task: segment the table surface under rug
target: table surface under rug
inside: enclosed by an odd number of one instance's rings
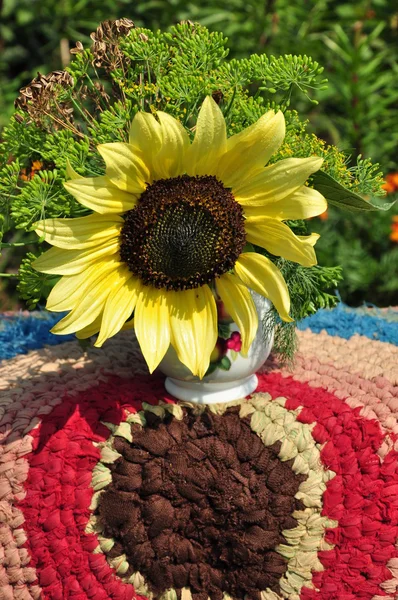
[[[398,309],[350,309],[342,305],[331,311],[321,311],[299,324],[299,350],[292,370],[280,365],[272,356],[259,374],[259,387],[251,398],[224,409],[217,407],[201,411],[179,406],[164,391],[162,374],[149,375],[131,331],[107,341],[102,348],[83,349],[73,336],[54,336],[48,331],[60,316],[39,312],[0,315],[0,600],[22,599],[125,600],[152,595],[170,600],[220,600],[228,598],[255,600],[398,600]]]

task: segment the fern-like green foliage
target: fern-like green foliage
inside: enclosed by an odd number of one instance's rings
[[[47,297],[53,286],[59,277],[42,274],[37,271],[32,267],[32,263],[37,257],[37,255],[29,251],[21,263],[18,274],[19,281],[17,287],[21,299],[25,300],[29,310],[33,310],[39,302]]]
[[[282,102],[285,106],[289,106],[294,87],[298,88],[301,92],[311,99],[311,102],[317,104],[318,100],[310,98],[310,90],[326,89],[327,79],[321,77],[324,70],[319,64],[310,57],[306,56],[287,55],[277,58],[264,54],[260,55],[253,55],[249,61],[248,66],[250,70],[251,77],[255,80],[260,81],[262,87],[270,93],[276,94],[279,90],[287,92]]]
[[[263,322],[264,333],[266,338],[274,331],[275,332],[274,351],[284,362],[293,363],[294,355],[297,348],[296,331],[295,327],[297,322],[314,313],[321,308],[333,308],[339,300],[335,293],[343,277],[341,267],[329,267],[315,266],[308,269],[280,258],[276,263],[281,270],[288,285],[291,301],[291,315],[295,322],[286,324],[281,321],[275,307],[267,314]]]
[[[129,126],[138,110],[155,113],[162,109],[179,119],[193,138],[199,109],[206,95],[213,95],[226,119],[228,134],[233,134],[252,124],[269,108],[284,110],[286,124],[286,139],[273,161],[292,156],[303,157],[317,155],[324,157],[323,170],[343,185],[359,193],[380,193],[381,176],[377,167],[361,158],[356,166],[350,166],[348,157],[307,130],[307,122],[299,117],[295,104],[300,97],[314,101],[325,85],[321,67],[308,56],[286,55],[279,57],[253,55],[247,59],[227,61],[227,40],[222,34],[188,22],[178,24],[165,33],[141,28],[133,28],[127,21],[123,24],[105,23],[96,31],[92,48],[77,47],[66,73],[54,73],[44,82],[39,78],[30,92],[24,92],[18,102],[18,109],[4,133],[0,151],[4,164],[0,165],[0,201],[3,231],[31,231],[35,220],[51,217],[75,217],[90,213],[64,189],[67,161],[80,175],[93,176],[104,173],[104,164],[96,148],[98,144],[128,140]],[[333,306],[337,300],[333,292],[340,280],[340,269],[315,267],[307,269],[269,255],[284,273],[292,300],[292,315],[298,320],[322,307]],[[19,269],[19,291],[30,307],[46,296],[54,280],[34,271],[31,266],[32,259],[45,247],[40,246],[35,254],[29,253]],[[278,323],[278,346],[285,357],[291,356],[294,346],[294,329]],[[298,235],[307,233],[307,223],[289,222]],[[41,166],[30,174],[33,163]],[[21,169],[28,174],[23,179]]]
[[[18,160],[4,165],[0,172],[0,243],[2,239],[4,232],[9,230],[11,227],[11,219],[10,215],[11,209],[11,201],[15,194],[17,189],[20,170],[20,165]]]
[[[67,215],[70,217],[80,216],[89,212],[66,192],[63,186],[64,177],[62,179],[56,168],[52,170],[43,170],[24,185],[16,201],[12,202],[11,213],[11,218],[17,229],[31,230],[33,223],[44,218],[54,218]]]

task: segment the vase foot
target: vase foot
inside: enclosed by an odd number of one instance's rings
[[[258,377],[254,374],[242,379],[230,382],[210,383],[198,381],[184,381],[168,377],[165,379],[165,389],[172,395],[179,400],[200,404],[205,404],[226,403],[243,398],[254,392],[258,384]]]

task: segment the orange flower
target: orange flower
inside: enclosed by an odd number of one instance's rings
[[[319,216],[319,217],[322,221],[326,221],[328,218],[328,211],[326,211],[322,213]]]
[[[30,170],[26,168],[22,168],[21,171],[20,178],[25,181],[29,181],[33,178],[35,174],[43,168],[43,164],[40,160],[36,160],[32,162],[30,169]]]
[[[398,172],[394,172],[387,175],[385,179],[385,183],[381,186],[387,193],[388,194],[393,193],[398,190]]]
[[[389,237],[391,241],[398,243],[398,215],[396,215],[392,217],[392,221],[391,228],[392,230]]]
[[[42,161],[36,160],[32,162],[32,171],[38,171],[42,169],[43,165]]]

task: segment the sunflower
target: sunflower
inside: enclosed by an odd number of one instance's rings
[[[80,218],[46,219],[35,223],[36,233],[54,246],[34,261],[34,267],[43,273],[63,275],[48,296],[47,309],[54,311],[71,311],[51,329],[56,334],[75,333],[81,339],[99,333],[95,345],[99,347],[123,328],[133,325],[143,354],[151,372],[157,367],[171,344],[182,362],[196,375],[203,378],[217,339],[216,297],[220,298],[241,332],[243,355],[247,353],[257,331],[258,319],[250,289],[270,299],[283,321],[289,321],[290,300],[287,286],[280,271],[271,260],[253,250],[252,243],[273,254],[308,267],[317,263],[314,248],[318,235],[296,236],[284,221],[309,218],[324,212],[327,207],[324,197],[313,189],[304,185],[309,175],[321,168],[322,158],[289,158],[264,167],[284,140],[285,124],[282,112],[269,111],[250,127],[227,139],[224,116],[213,99],[207,96],[200,110],[192,144],[183,125],[167,113],[159,111],[154,115],[140,111],[132,121],[128,143],[117,142],[97,146],[106,166],[105,176],[83,178],[69,167],[66,188],[79,202],[94,213]]]

